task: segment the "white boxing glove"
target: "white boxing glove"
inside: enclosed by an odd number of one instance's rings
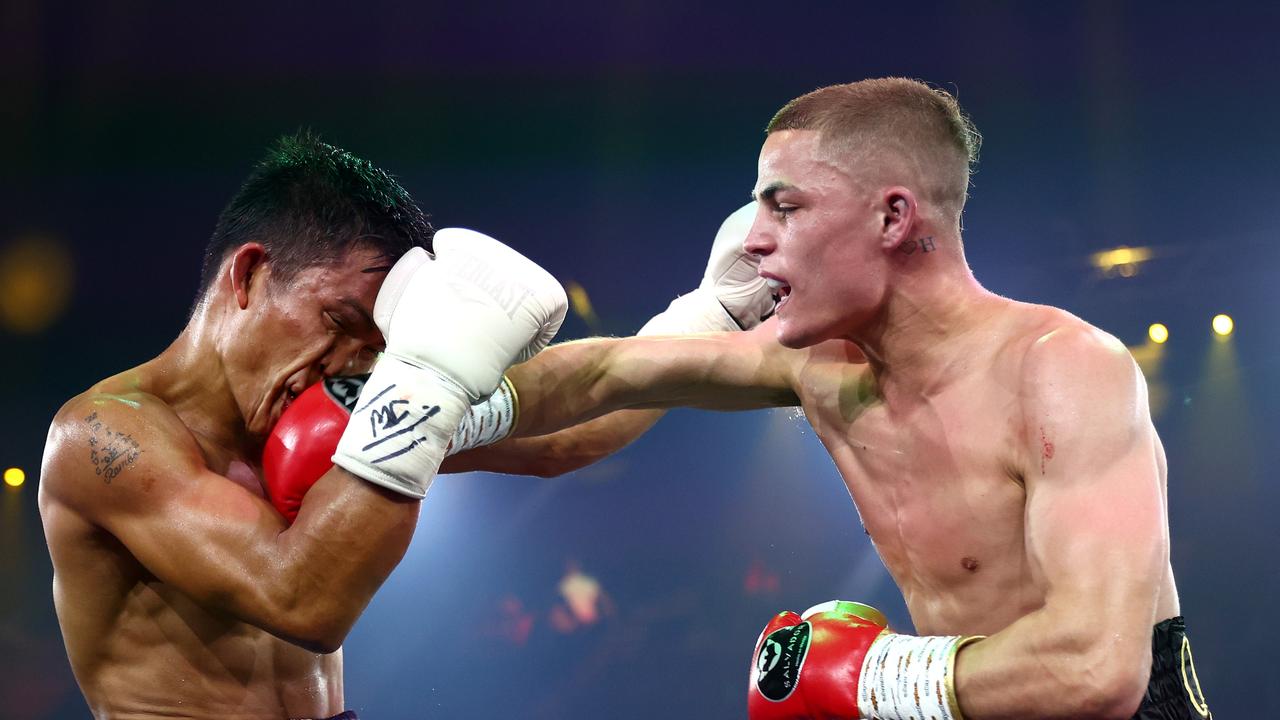
[[[759,258],[745,252],[743,244],[754,220],[758,204],[753,201],[728,216],[721,226],[713,243],[706,271],[698,288],[673,300],[667,310],[651,319],[640,331],[639,335],[683,334],[705,332],[747,330],[757,326],[772,314],[776,301],[764,280],[758,274]]]
[[[731,214],[723,223],[715,238],[704,277],[698,289],[674,300],[666,310],[649,321],[637,335],[677,335],[704,332],[731,331],[753,328],[772,314],[776,301],[763,279],[758,276],[759,259],[743,251],[743,244],[753,222],[757,206],[754,201]],[[455,433],[448,455],[500,441],[510,435],[519,417],[519,402],[514,387],[505,382],[486,400],[471,405]]]
[[[563,321],[568,304],[563,288],[547,271],[500,242],[471,230],[451,228],[438,231],[434,237],[434,258],[421,248],[410,250],[390,271],[375,302],[374,317],[388,345],[364,386],[332,461],[365,480],[412,497],[424,497],[457,427],[472,402],[494,393],[509,365],[529,359],[549,343]]]

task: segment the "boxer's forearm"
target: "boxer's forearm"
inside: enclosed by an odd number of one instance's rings
[[[506,374],[518,398],[519,414],[511,438],[523,438],[546,435],[622,408],[622,398],[605,385],[604,376],[609,371],[610,355],[618,339],[593,338],[560,344],[547,349],[528,362],[510,368]]]
[[[1027,615],[990,637],[961,649],[956,660],[955,691],[965,720],[999,720],[1031,717],[1053,719],[1130,718],[1141,700],[1149,669],[1149,627],[1116,629],[1100,615],[1107,611],[1102,607],[1063,614],[1045,608]]]
[[[258,575],[272,590],[266,603],[273,626],[266,629],[324,653],[338,648],[377,590],[404,555],[416,525],[421,502],[370,484],[336,467],[314,484],[293,524],[277,536],[268,571]]]
[[[375,593],[402,558],[412,537],[421,503],[351,476],[345,469],[333,468],[312,487],[294,523],[269,541],[234,548],[244,581],[241,592],[224,598],[229,610],[249,622],[316,652],[332,652],[340,646]]]
[[[662,410],[621,410],[555,433],[533,437],[516,437],[488,446],[474,449],[447,458],[442,465],[440,473],[480,471],[547,477],[557,476],[589,465],[627,446],[645,432],[666,413]]]
[[[790,383],[786,360],[771,351],[775,344],[762,346],[760,333],[712,333],[704,335],[584,340],[551,347],[529,362],[512,368],[508,374],[519,396],[520,414],[514,436],[544,435],[620,409],[690,407],[719,410],[736,410],[795,405],[798,401]]]

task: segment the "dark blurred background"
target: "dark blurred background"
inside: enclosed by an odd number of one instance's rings
[[[0,0],[0,467],[24,470],[25,484],[0,488],[0,714],[13,719],[87,716],[65,658],[50,598],[51,573],[35,502],[46,425],[59,404],[97,379],[156,355],[179,331],[197,282],[200,253],[217,213],[273,138],[304,126],[398,174],[439,226],[472,226],[510,242],[586,293],[598,319],[571,316],[560,338],[628,333],[698,281],[715,228],[748,197],[764,122],[788,99],[822,85],[887,74],[921,77],[955,91],[986,137],[965,220],[967,253],[979,279],[997,293],[1066,308],[1128,342],[1148,374],[1155,418],[1168,452],[1172,554],[1204,689],[1218,717],[1279,717],[1275,619],[1279,444],[1268,438],[1280,421],[1280,335],[1277,331],[1280,207],[1278,5],[1146,2],[885,4],[848,2],[616,3],[172,3]],[[679,410],[622,454],[571,476],[548,480],[479,474],[440,477],[431,491],[414,545],[347,642],[347,703],[369,718],[743,717],[750,647],[770,614],[840,596],[883,606],[898,627],[911,628],[902,603],[863,534],[842,482],[808,426],[787,411],[719,415]],[[1221,312],[1234,318],[1234,333],[1216,337],[1210,319]],[[1164,345],[1148,339],[1152,322],[1168,328]]]

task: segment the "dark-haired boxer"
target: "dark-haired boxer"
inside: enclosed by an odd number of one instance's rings
[[[39,504],[55,574],[53,595],[71,666],[93,715],[102,718],[355,718],[344,710],[340,644],[371,597],[402,556],[416,524],[419,502],[470,403],[494,392],[507,365],[528,357],[551,339],[565,312],[565,292],[546,271],[492,239],[464,229],[433,232],[412,200],[394,180],[370,164],[305,133],[281,140],[224,210],[207,248],[202,286],[187,325],[169,347],[152,360],[99,382],[61,407],[50,429],[42,467]],[[323,376],[366,369],[386,345],[337,447],[338,467],[326,467],[291,527],[266,503],[258,476],[259,456],[267,434],[296,393]]]
[[[523,404],[515,435],[534,436],[624,408],[690,406],[724,410],[799,404],[840,470],[878,552],[903,593],[919,637],[885,633],[877,616],[830,610],[805,621],[789,612],[771,624],[753,665],[749,707],[754,718],[1209,718],[1196,677],[1169,558],[1165,455],[1150,418],[1144,378],[1121,342],[1062,310],[1001,298],[978,285],[964,258],[960,221],[980,137],[951,95],[916,81],[890,78],[822,88],[788,103],[769,124],[754,192],[760,206],[744,248],[761,259],[760,273],[781,297],[776,317],[754,332],[684,338],[605,339],[561,345],[508,372]]]

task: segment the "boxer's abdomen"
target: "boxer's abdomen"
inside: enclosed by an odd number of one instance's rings
[[[114,540],[105,535],[92,558],[55,553],[55,597],[63,623],[69,658],[87,700],[96,715],[106,717],[172,716],[226,718],[230,707],[247,716],[326,717],[342,711],[341,655],[314,654],[249,625],[210,613],[180,593],[146,574],[129,555],[109,550]],[[76,543],[77,548],[93,547],[94,543]]]

